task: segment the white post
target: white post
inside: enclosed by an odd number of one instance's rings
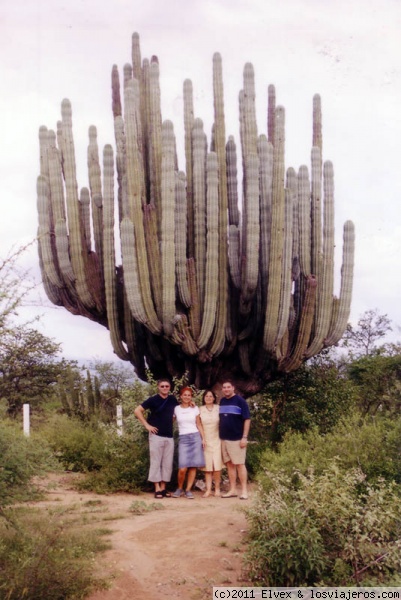
[[[25,435],[28,436],[30,435],[30,405],[28,404],[23,404],[23,430]]]
[[[117,405],[117,434],[122,437],[123,429],[122,408],[122,405]]]

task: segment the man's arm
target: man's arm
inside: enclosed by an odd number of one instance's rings
[[[134,413],[136,417],[141,423],[149,432],[150,433],[157,434],[158,430],[159,429],[155,427],[150,425],[147,421],[144,415],[145,411],[145,409],[140,405],[135,408]]]
[[[243,423],[243,434],[242,438],[240,442],[240,446],[243,447],[247,445],[247,440],[250,428],[250,419],[245,419]]]

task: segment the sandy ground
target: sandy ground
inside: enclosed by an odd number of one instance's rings
[[[56,502],[58,507],[71,505],[86,507],[88,503],[107,515],[107,527],[113,531],[108,538],[111,543],[111,549],[98,556],[99,573],[110,581],[109,589],[93,593],[87,600],[164,600],[172,598],[181,598],[187,600],[201,600],[212,597],[212,585],[237,586],[251,585],[243,568],[243,561],[247,524],[243,508],[252,501],[252,489],[248,501],[242,501],[238,498],[202,498],[202,492],[195,491],[195,500],[167,498],[155,501],[153,494],[115,494],[107,496],[73,491],[74,474],[56,475],[42,484],[46,492],[45,500],[36,504],[45,506]],[[163,505],[163,510],[151,510],[139,516],[130,511],[131,504],[138,501],[148,504],[157,503]]]

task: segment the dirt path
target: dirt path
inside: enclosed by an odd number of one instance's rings
[[[245,502],[235,498],[226,499],[210,497],[203,500],[201,492],[196,491],[194,501],[183,498],[155,500],[152,494],[116,494],[108,496],[77,492],[72,489],[74,474],[52,477],[51,485],[47,480],[46,499],[37,505],[47,505],[57,503],[58,507],[71,505],[92,506],[108,514],[107,527],[113,531],[109,537],[112,547],[98,558],[100,574],[110,578],[111,585],[110,589],[92,594],[87,600],[164,600],[171,598],[184,598],[188,600],[202,600],[211,597],[213,585],[249,586],[243,571],[242,560],[247,524],[243,510]],[[144,502],[148,505],[161,503],[163,510],[152,510],[140,515],[133,514],[130,510],[132,502]]]

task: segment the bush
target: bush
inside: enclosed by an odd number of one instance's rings
[[[265,451],[261,459],[261,465],[274,473],[283,472],[291,476],[295,470],[305,475],[309,467],[313,462],[317,474],[322,473],[333,458],[337,457],[339,465],[344,469],[359,467],[370,482],[379,477],[401,483],[401,419],[392,419],[385,417],[368,418],[362,419],[356,414],[347,419],[343,419],[335,430],[324,435],[319,433],[315,427],[304,434],[293,432],[287,434],[277,451],[269,449]],[[263,470],[260,475],[263,479]]]
[[[85,472],[100,469],[104,461],[104,445],[105,447],[104,431],[99,423],[94,420],[86,423],[74,417],[69,417],[66,415],[54,415],[42,430],[42,434],[47,440],[55,454],[63,465],[65,469],[78,472]]]
[[[36,475],[40,475],[47,471],[60,468],[53,456],[50,447],[39,438],[35,436],[28,437],[24,436],[21,426],[3,420],[0,424],[0,506],[5,506],[15,502],[30,499],[35,492],[35,488],[31,483],[31,478]]]
[[[102,493],[121,491],[131,491],[136,492],[146,484],[149,463],[147,443],[142,430],[137,429],[137,423],[129,419],[126,425],[123,436],[118,436],[115,426],[102,424],[94,420],[86,423],[74,418],[70,418],[64,415],[54,417],[52,421],[43,432],[61,463],[67,469],[79,472],[87,473],[87,477],[79,483],[79,488]]]
[[[20,600],[24,598],[31,600],[79,600],[87,597],[88,593],[100,587],[104,588],[104,583],[94,575],[95,567],[95,554],[110,547],[102,539],[106,531],[85,529],[71,526],[62,511],[52,515],[31,509],[18,517],[8,514],[0,522],[0,597],[9,600]]]
[[[318,476],[311,467],[306,474],[298,473],[296,487],[291,474],[266,474],[255,504],[246,512],[250,523],[249,544],[246,556],[251,579],[260,586],[311,586],[400,585],[401,556],[400,552],[401,516],[399,491],[394,484],[381,480],[372,485],[366,482],[364,475],[359,469],[340,471],[336,460],[331,460],[324,471]]]
[[[250,480],[254,480],[258,475],[262,468],[264,457],[267,450],[271,449],[271,444],[268,442],[261,442],[263,441],[255,442],[250,441],[247,446],[246,457],[246,463],[248,474]]]
[[[314,427],[322,433],[326,433],[334,429],[340,420],[351,411],[354,404],[355,391],[352,385],[331,362],[304,365],[299,369],[267,384],[262,393],[251,399],[252,430],[252,438],[256,440],[264,440],[268,439],[274,443],[279,443],[290,430],[302,432]]]
[[[148,450],[147,445],[143,444],[139,444],[127,436],[119,437],[115,435],[108,439],[105,449],[104,461],[100,470],[89,473],[87,477],[78,484],[79,488],[92,491],[99,493],[122,492],[137,492],[147,486],[147,478],[149,465]]]

